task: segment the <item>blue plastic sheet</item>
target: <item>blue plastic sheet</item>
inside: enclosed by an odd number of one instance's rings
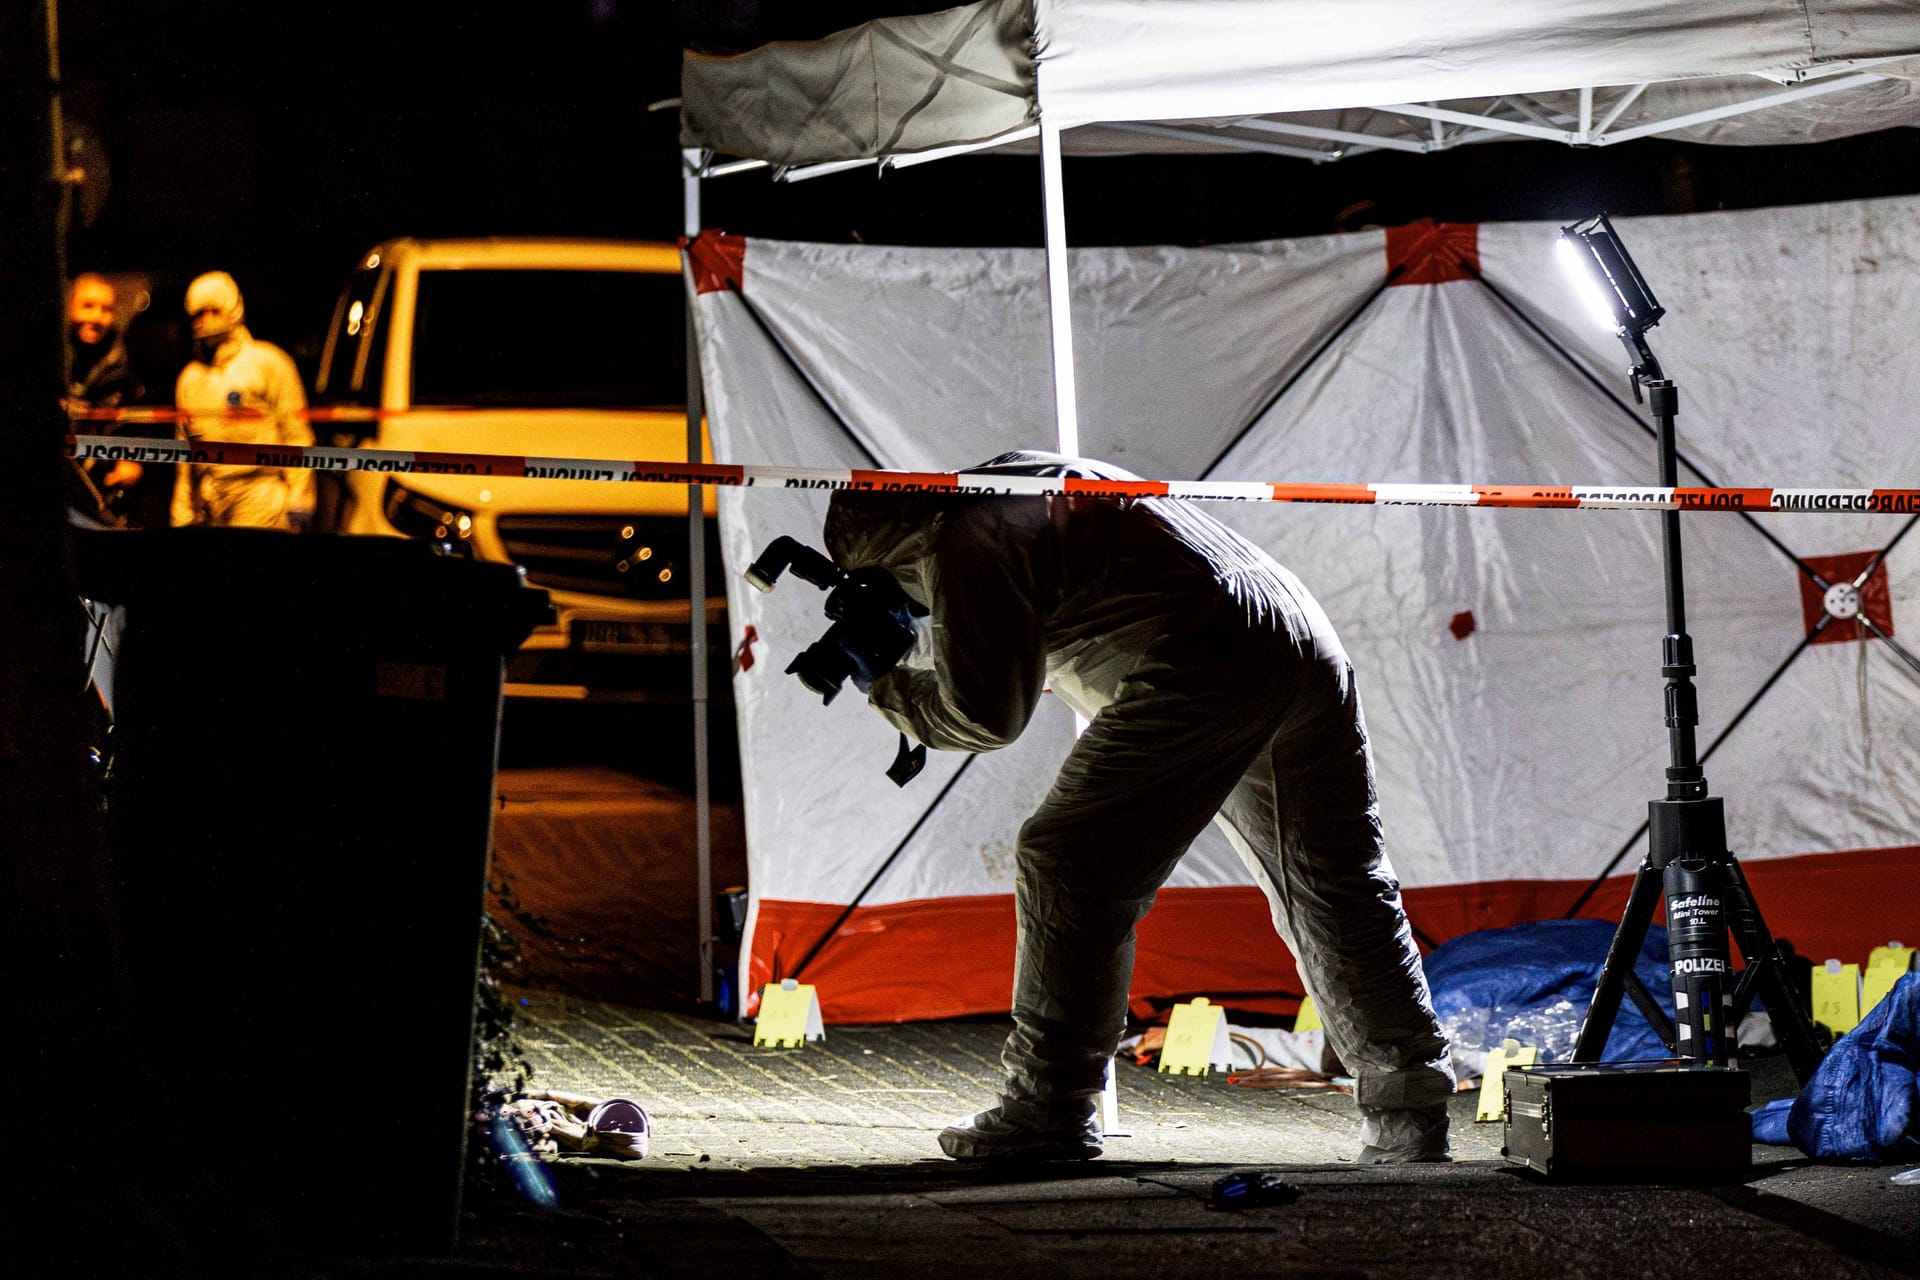
[[[1854,1029],[1834,1044],[1813,1077],[1794,1099],[1769,1104],[1754,1114],[1753,1130],[1756,1141],[1794,1145],[1816,1159],[1876,1163],[1905,1163],[1920,1159],[1920,1128],[1916,1128],[1916,1069],[1920,1067],[1920,974],[1906,974]]]
[[[1752,1112],[1752,1134],[1755,1142],[1777,1145],[1792,1145],[1788,1129],[1788,1114],[1796,1099],[1788,1098],[1767,1103]]]
[[[1541,1051],[1540,1061],[1567,1061],[1617,926],[1604,920],[1552,920],[1472,933],[1448,941],[1424,958],[1424,965],[1441,1023],[1455,1041],[1455,1057],[1497,1046],[1509,1035]],[[1630,1000],[1624,998],[1603,1055],[1609,1061],[1664,1058],[1671,1055]],[[1634,970],[1660,1003],[1669,1002],[1671,985],[1665,929],[1651,926]]]

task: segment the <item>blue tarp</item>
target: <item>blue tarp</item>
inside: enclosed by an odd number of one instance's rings
[[[1766,1105],[1753,1115],[1754,1140],[1784,1145],[1789,1142],[1816,1159],[1877,1163],[1905,1163],[1920,1159],[1920,1125],[1916,1124],[1917,1069],[1920,1065],[1920,974],[1908,973],[1860,1024],[1836,1042],[1798,1097]]]
[[[1496,1047],[1509,1035],[1542,1051],[1541,1061],[1565,1061],[1590,1001],[1617,925],[1603,920],[1552,920],[1462,935],[1436,948],[1423,963],[1441,1022],[1456,1040],[1456,1050]],[[1671,1056],[1629,998],[1623,1000],[1603,1056],[1610,1061],[1665,1058]],[[1634,970],[1660,1003],[1669,1003],[1671,987],[1666,930],[1651,926]]]

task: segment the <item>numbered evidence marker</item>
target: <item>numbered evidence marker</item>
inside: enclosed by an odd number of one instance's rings
[[[824,1028],[815,986],[801,985],[790,977],[776,984],[769,983],[763,988],[754,1037],[754,1046],[800,1047],[805,1040],[824,1040]]]
[[[1863,1018],[1890,992],[1901,976],[1910,970],[1916,950],[1894,940],[1885,946],[1875,947],[1870,954],[1867,966],[1862,978],[1860,1009]]]
[[[1842,964],[1838,959],[1828,959],[1824,965],[1816,965],[1811,972],[1811,999],[1813,1020],[1828,1027],[1837,1037],[1857,1026],[1861,1017],[1860,984],[1860,966],[1856,964]]]
[[[1210,1065],[1228,1069],[1232,1066],[1230,1038],[1223,1008],[1212,1006],[1206,997],[1197,997],[1191,1001],[1177,1004],[1172,1011],[1158,1063],[1158,1072],[1207,1075]]]
[[[1325,1030],[1312,997],[1306,994],[1301,1001],[1293,1029],[1295,1033]]]
[[[1505,1108],[1503,1077],[1508,1068],[1535,1065],[1537,1054],[1537,1048],[1521,1046],[1515,1039],[1507,1039],[1497,1048],[1489,1050],[1487,1054],[1482,1085],[1477,1105],[1476,1122],[1498,1121],[1503,1119]]]

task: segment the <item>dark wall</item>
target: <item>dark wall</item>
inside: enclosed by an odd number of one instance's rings
[[[344,272],[362,250],[394,235],[536,234],[667,237],[677,234],[680,199],[673,113],[648,113],[647,102],[676,93],[677,41],[639,4],[557,0],[469,5],[255,5],[226,0],[146,0],[140,5],[68,0],[64,39],[71,109],[99,137],[111,169],[111,185],[97,217],[72,236],[74,267],[154,274],[156,307],[177,308],[187,278],[217,266],[240,279],[254,330],[311,361]]]

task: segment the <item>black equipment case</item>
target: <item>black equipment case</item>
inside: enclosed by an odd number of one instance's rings
[[[1738,1068],[1701,1066],[1671,1061],[1551,1065],[1509,1069],[1504,1076],[1504,1154],[1509,1164],[1522,1165],[1553,1180],[1739,1181],[1751,1168],[1750,1079]]]

